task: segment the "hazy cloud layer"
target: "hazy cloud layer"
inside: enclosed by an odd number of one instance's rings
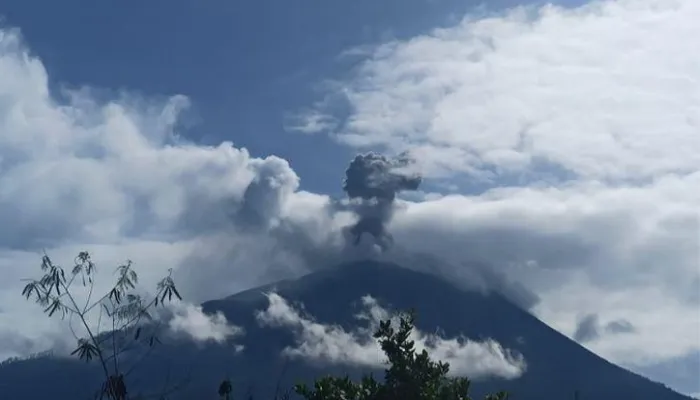
[[[382,308],[374,298],[367,296],[362,298],[363,311],[358,315],[358,320],[366,323],[350,331],[336,325],[328,325],[314,320],[312,316],[305,316],[279,295],[272,293],[268,295],[269,304],[267,309],[258,313],[257,318],[261,325],[291,329],[296,337],[297,345],[284,348],[283,353],[288,356],[301,358],[315,363],[339,364],[386,369],[386,359],[377,340],[371,336],[381,320],[391,319],[397,322],[397,316]],[[463,338],[446,339],[436,334],[427,334],[417,329],[412,332],[410,339],[414,341],[417,351],[427,350],[434,359],[450,363],[450,375],[467,376],[473,379],[492,377],[511,379],[519,377],[526,369],[525,360],[519,355],[506,350],[493,340],[478,342]]]

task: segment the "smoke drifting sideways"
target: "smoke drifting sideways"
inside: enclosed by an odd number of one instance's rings
[[[346,170],[343,188],[350,200],[349,208],[357,217],[356,222],[343,230],[355,246],[359,246],[365,233],[370,234],[381,252],[378,259],[390,262],[408,268],[437,275],[457,284],[462,289],[484,293],[494,290],[524,310],[529,310],[539,303],[539,296],[518,282],[512,280],[486,263],[469,260],[454,259],[446,254],[420,254],[398,245],[394,246],[394,238],[386,228],[399,207],[396,201],[397,193],[418,190],[423,180],[422,176],[416,171],[415,161],[405,152],[393,158],[377,153],[370,152],[358,155],[353,159]],[[366,252],[360,250],[359,258],[366,257]],[[353,252],[346,252],[344,256],[349,257]]]
[[[233,168],[220,168],[219,164],[204,164],[200,174],[188,174],[186,178],[198,181],[182,181],[181,186],[198,189],[187,192],[183,211],[172,225],[180,236],[189,242],[175,273],[182,295],[194,301],[204,301],[227,296],[240,291],[370,258],[437,275],[456,283],[465,290],[501,293],[524,309],[529,309],[540,300],[536,295],[489,266],[468,262],[462,265],[461,252],[453,252],[446,248],[424,249],[419,252],[404,243],[405,235],[442,235],[430,227],[413,226],[410,231],[392,232],[397,238],[395,245],[388,227],[404,204],[397,199],[401,192],[419,189],[423,181],[411,159],[405,155],[394,157],[372,153],[358,155],[352,159],[346,170],[343,186],[348,198],[340,199],[299,190],[300,179],[285,160],[272,156],[263,159],[251,158],[247,152],[230,146],[216,150],[236,159]],[[213,172],[225,174],[215,179],[200,180],[202,176],[209,178]]]
[[[365,232],[370,234],[383,252],[393,245],[393,236],[385,229],[395,210],[395,202],[397,194],[402,191],[410,191],[417,190],[422,182],[422,177],[414,169],[414,161],[404,152],[393,159],[370,151],[369,153],[357,155],[351,162],[346,170],[343,188],[350,200],[350,208],[354,211],[358,218],[357,222],[349,228],[348,232],[352,237],[355,245],[359,245]]]

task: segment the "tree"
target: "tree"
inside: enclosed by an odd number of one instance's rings
[[[431,360],[426,350],[417,354],[414,342],[409,339],[414,326],[415,316],[412,312],[401,316],[397,330],[390,320],[381,321],[379,327],[374,334],[374,338],[378,340],[388,360],[389,367],[385,371],[384,382],[379,382],[371,375],[365,375],[360,382],[354,382],[346,376],[342,378],[329,376],[316,380],[312,389],[304,384],[295,385],[295,392],[307,400],[471,400],[469,394],[470,382],[468,378],[448,378],[449,364]],[[486,400],[505,400],[509,397],[504,391],[493,395],[486,396]]]
[[[148,301],[137,293],[138,274],[133,270],[131,260],[116,268],[116,281],[112,287],[96,300],[92,301],[97,269],[88,252],[80,252],[75,259],[72,269],[67,273],[61,266],[54,264],[47,254],[42,257],[41,270],[43,274],[39,279],[29,279],[21,294],[28,299],[32,298],[43,307],[43,311],[50,317],[60,315],[62,319],[68,319],[68,324],[78,344],[71,354],[87,362],[97,359],[105,379],[95,397],[100,399],[123,400],[129,398],[126,379],[133,370],[151,351],[159,341],[157,335],[159,324],[152,316],[150,310],[155,307],[163,305],[165,300],[172,301],[173,296],[182,300],[171,276],[171,270],[157,285],[155,295]],[[123,365],[124,354],[142,351],[139,357],[132,357],[132,362],[130,366]],[[76,318],[83,334],[77,334],[72,324]],[[85,298],[82,302],[75,291],[81,287]],[[108,322],[107,330],[102,331],[102,322],[105,315]],[[97,322],[91,317],[97,313]]]
[[[232,390],[232,384],[230,380],[228,379],[224,379],[221,383],[219,387],[218,392],[219,395],[222,400],[229,400]]]

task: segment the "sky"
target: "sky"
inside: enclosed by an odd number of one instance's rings
[[[700,393],[700,169],[700,56],[689,38],[699,35],[700,3],[693,0],[568,1],[552,4],[492,0],[487,7],[470,1],[427,0],[331,2],[109,1],[97,3],[5,0],[0,3],[0,247],[0,336],[0,356],[20,355],[56,345],[63,332],[20,297],[21,279],[35,273],[42,249],[67,264],[79,250],[89,249],[100,264],[113,265],[132,258],[147,285],[172,267],[187,298],[200,302],[325,266],[343,257],[343,229],[352,218],[331,205],[343,195],[341,182],[348,163],[356,153],[376,150],[388,155],[411,153],[424,180],[420,191],[406,194],[388,224],[397,246],[439,256],[455,266],[451,276],[475,276],[462,265],[469,260],[486,262],[490,270],[477,273],[497,291],[516,283],[530,294],[525,309],[603,357],[688,393]]]

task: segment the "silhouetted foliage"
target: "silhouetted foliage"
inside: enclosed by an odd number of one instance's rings
[[[387,358],[389,366],[385,371],[384,382],[379,382],[371,375],[365,375],[360,382],[355,382],[346,377],[341,378],[329,376],[316,380],[312,389],[304,384],[295,385],[295,392],[307,400],[470,400],[469,394],[470,382],[468,378],[462,377],[454,378],[448,377],[449,364],[431,360],[426,350],[417,353],[414,342],[409,338],[414,326],[415,317],[412,312],[401,316],[397,330],[390,320],[383,320],[374,334]],[[485,400],[504,400],[508,398],[507,393],[502,392],[487,396]]]
[[[125,400],[130,397],[127,388],[126,378],[159,341],[156,333],[160,323],[154,321],[149,310],[163,304],[166,298],[171,301],[173,296],[181,299],[170,273],[159,282],[154,296],[148,301],[135,292],[138,274],[133,270],[131,260],[116,268],[116,283],[105,293],[93,301],[93,290],[95,286],[95,274],[97,269],[88,252],[80,252],[74,261],[74,265],[68,273],[61,266],[54,264],[47,254],[42,257],[41,270],[44,274],[38,279],[29,279],[21,294],[28,299],[33,298],[48,316],[60,315],[68,324],[77,342],[77,347],[70,353],[87,362],[97,359],[104,374],[104,382],[94,398],[116,400]],[[137,348],[143,352],[130,366],[121,365],[122,355]],[[77,297],[75,290],[81,286],[85,292],[84,302]],[[79,326],[84,332],[82,336],[77,334],[73,326],[74,319],[78,320]],[[108,322],[105,331],[101,330],[105,315]],[[97,320],[90,318],[96,314]],[[143,324],[145,320],[151,324]],[[155,398],[164,398],[160,395]]]
[[[219,387],[218,393],[221,399],[229,400],[232,390],[232,384],[230,380],[226,379],[221,382],[221,383]]]

